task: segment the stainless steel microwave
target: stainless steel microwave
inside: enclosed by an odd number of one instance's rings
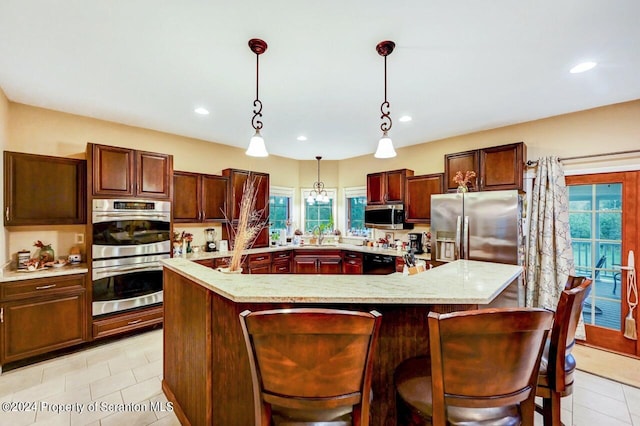
[[[365,207],[365,227],[370,228],[387,229],[391,230],[398,229],[413,229],[413,224],[405,222],[405,215],[404,206],[400,204],[395,204],[393,205],[374,205]]]

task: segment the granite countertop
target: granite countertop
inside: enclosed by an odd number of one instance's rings
[[[268,247],[245,250],[244,254],[266,253],[293,250],[345,250],[366,253],[370,253],[395,256],[403,256],[406,252],[389,249],[377,248],[351,244],[338,243],[337,244],[307,245],[272,246]],[[212,258],[230,257],[233,253],[230,251],[222,252],[218,251],[212,252],[201,252],[188,254],[182,257],[191,260],[202,260]],[[431,255],[427,253],[415,254],[415,257],[419,259],[430,260]]]
[[[88,268],[86,263],[79,263],[81,264],[67,265],[55,268],[49,267],[33,271],[12,269],[7,267],[1,270],[0,278],[0,282],[10,282],[31,279],[53,277],[58,276],[88,273]]]
[[[398,273],[387,275],[299,275],[295,274],[277,275],[226,274],[198,264],[186,258],[174,258],[161,261],[165,267],[189,279],[194,282],[235,302],[243,303],[293,303],[298,302],[321,303],[435,304],[488,304],[524,271],[521,266],[476,261],[460,260],[414,275],[405,275]]]

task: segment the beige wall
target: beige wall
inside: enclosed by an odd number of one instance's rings
[[[294,205],[300,206],[300,188],[309,188],[317,178],[317,163],[314,159],[299,161],[271,155],[264,160],[244,156],[244,148],[235,148],[203,141],[10,102],[0,90],[0,142],[5,150],[79,158],[84,158],[87,142],[127,147],[174,155],[174,169],[179,170],[218,174],[225,168],[240,168],[270,173],[271,186],[294,187]],[[365,186],[367,173],[404,168],[412,169],[418,174],[443,172],[444,154],[520,141],[526,142],[529,159],[536,159],[541,156],[556,155],[561,157],[637,149],[640,138],[640,100],[629,102],[466,135],[459,136],[398,149],[398,157],[381,161],[369,155],[338,161],[321,160],[320,178],[328,188],[339,188],[336,223],[342,228],[344,222],[343,187]],[[7,242],[2,245],[4,260],[22,248],[33,249],[32,244],[37,238],[52,244],[58,255],[66,255],[73,244],[75,233],[84,233],[84,227],[52,227],[14,228],[4,233]],[[640,168],[639,156],[620,161],[611,158],[566,163],[567,169],[635,164]],[[194,233],[197,245],[203,243],[203,226],[175,227]],[[397,232],[397,236],[404,236],[406,232]],[[294,220],[299,221],[299,209]]]
[[[527,146],[527,158],[532,159],[552,155],[564,157],[639,149],[640,145],[640,99],[629,102],[613,105],[485,131],[449,138],[404,148],[397,149],[397,157],[387,160],[379,160],[370,155],[353,158],[340,163],[339,173],[341,186],[354,186],[362,184],[366,173],[403,168],[413,169],[416,174],[423,174],[444,172],[444,154],[523,141]],[[636,154],[634,158],[621,160],[610,157],[583,161],[567,161],[564,166],[569,170],[578,168],[614,166],[621,164],[640,164],[640,155]]]
[[[8,138],[9,114],[9,102],[2,88],[0,86],[0,149],[5,150],[6,145]],[[4,262],[7,257],[5,253],[8,251],[7,242],[8,241],[7,232],[3,226],[3,232],[0,233],[0,261]],[[3,179],[4,175],[4,164],[3,160],[0,164],[0,187],[4,188],[4,183]]]

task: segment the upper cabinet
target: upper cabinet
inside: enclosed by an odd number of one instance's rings
[[[173,167],[173,159],[171,155],[147,152],[118,147],[93,144],[88,144],[87,148],[91,171],[89,175],[92,180],[92,195],[98,197],[132,197],[162,199],[170,199]]]
[[[174,222],[179,223],[208,222],[220,222],[225,220],[225,212],[228,177],[177,171],[173,174],[174,195],[173,212]]]
[[[405,190],[406,178],[414,174],[413,170],[404,169],[389,171],[367,174],[367,205],[397,204],[403,204],[405,201]]]
[[[269,174],[265,173],[235,169],[226,169],[222,171],[222,175],[228,178],[226,207],[228,220],[232,221],[232,226],[237,224],[237,220],[239,219],[240,205],[242,199],[244,184],[250,178],[254,178],[257,185],[256,203],[255,209],[264,211],[263,218],[266,220],[269,216]],[[269,239],[268,226],[265,226],[256,239],[253,247],[267,247],[269,244]],[[229,239],[231,244],[232,242],[226,226],[222,229],[223,239]]]
[[[46,156],[4,151],[4,226],[37,225],[80,224],[86,223],[86,160]]]
[[[445,171],[444,180],[446,192],[455,192],[458,185],[453,181],[457,171],[463,172],[472,170],[476,172],[476,177],[469,185],[469,191],[481,191],[514,189],[523,190],[523,183],[524,163],[526,156],[526,145],[522,142],[445,155]]]
[[[406,177],[406,184],[405,222],[409,223],[430,223],[431,211],[431,194],[443,194],[444,184],[444,178],[442,172],[437,174],[432,174]]]

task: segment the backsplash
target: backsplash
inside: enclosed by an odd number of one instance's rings
[[[61,258],[67,258],[72,247],[79,247],[83,261],[86,261],[86,248],[84,243],[80,244],[76,244],[76,234],[82,234],[86,242],[86,227],[83,225],[62,225],[58,226],[40,226],[18,227],[7,228],[7,258],[4,262],[10,262],[15,268],[17,257],[17,251],[26,250],[30,251],[32,257],[36,256],[39,249],[33,245],[39,240],[46,244],[50,244],[54,251],[56,259]]]

